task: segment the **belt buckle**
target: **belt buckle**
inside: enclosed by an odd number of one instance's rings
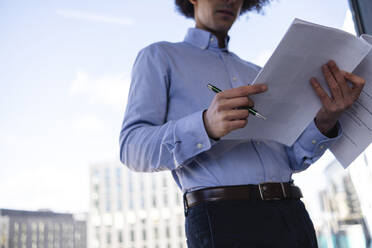
[[[277,197],[266,198],[264,194],[265,188],[265,184],[270,184],[268,183],[261,183],[259,184],[258,184],[260,195],[262,200],[281,200],[281,198]],[[287,194],[286,194],[283,182],[280,182],[281,187],[283,196],[283,199],[287,198]]]

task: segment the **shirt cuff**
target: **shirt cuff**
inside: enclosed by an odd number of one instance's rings
[[[210,138],[207,133],[205,129],[203,118],[203,114],[204,110],[193,113],[193,114],[184,117],[176,121],[174,131],[174,147],[173,152],[175,165],[175,169],[181,166],[186,165],[190,161],[197,155],[201,153],[210,149],[217,141]]]
[[[337,120],[336,127],[336,128],[338,132],[336,137],[330,138],[321,133],[317,127],[314,120],[310,123],[310,124],[301,135],[298,141],[301,147],[305,150],[312,153],[313,157],[317,157],[321,156],[324,152],[326,150],[331,147],[332,144],[339,139],[342,135],[342,128],[338,121]]]

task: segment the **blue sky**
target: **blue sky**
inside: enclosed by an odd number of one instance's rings
[[[85,1],[80,0],[58,1],[20,1],[2,0],[0,4],[0,104],[0,208],[30,209],[49,208],[58,211],[78,212],[88,210],[88,169],[90,164],[109,161],[118,160],[118,136],[125,107],[130,80],[130,71],[135,58],[140,49],[154,42],[164,40],[176,42],[182,40],[188,27],[194,26],[192,20],[188,20],[176,13],[173,1],[158,0],[154,1]],[[268,58],[295,17],[329,26],[341,28],[344,23],[346,11],[348,7],[347,0],[295,0],[275,1],[264,9],[265,15],[251,13],[240,18],[230,32],[231,38],[230,49],[244,59],[263,65]]]

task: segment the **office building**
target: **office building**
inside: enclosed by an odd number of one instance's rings
[[[359,200],[362,213],[368,229],[372,235],[372,195],[371,191],[372,187],[372,156],[369,154],[372,154],[371,148],[367,148],[367,150],[353,162],[349,169],[350,175],[357,194]]]
[[[321,244],[320,247],[367,247],[371,237],[362,212],[359,198],[351,178],[349,170],[343,169],[339,163],[334,159],[326,168],[324,172],[327,179],[327,184],[324,190],[320,191],[320,195],[324,220],[324,224],[318,235]]]
[[[91,165],[90,176],[90,214],[88,228],[90,248],[103,248],[107,247],[114,248],[186,248],[186,241],[184,229],[184,218],[182,198],[182,194],[173,179],[169,171],[152,173],[140,173],[131,171],[119,162],[111,163]]]
[[[5,216],[0,216],[0,248],[9,248],[8,244],[9,230],[9,217]]]
[[[4,248],[87,248],[86,235],[86,220],[75,220],[73,214],[57,213],[48,210],[36,211],[28,211],[5,209],[0,209],[0,226],[5,227],[0,229],[2,246],[5,242]]]

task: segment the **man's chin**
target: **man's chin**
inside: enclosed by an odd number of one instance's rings
[[[215,31],[219,33],[228,33],[228,32],[230,29],[232,25],[233,24],[219,24],[218,26],[217,24]]]

